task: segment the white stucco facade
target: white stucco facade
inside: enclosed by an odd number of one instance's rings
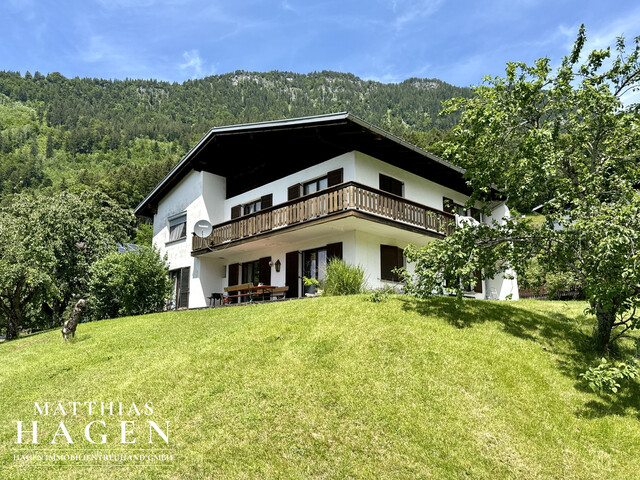
[[[221,293],[229,284],[229,267],[267,257],[272,261],[270,278],[272,285],[286,285],[286,254],[294,251],[303,252],[337,243],[342,244],[342,258],[348,263],[360,265],[364,268],[369,289],[389,285],[401,288],[400,284],[381,279],[381,245],[405,248],[408,244],[425,245],[435,237],[387,223],[379,223],[361,218],[342,218],[256,238],[197,256],[192,256],[192,234],[196,222],[205,219],[215,225],[231,220],[231,207],[255,201],[266,195],[273,195],[273,207],[287,202],[287,188],[293,184],[304,183],[322,176],[333,170],[342,169],[342,182],[355,182],[376,189],[380,187],[380,173],[403,183],[403,195],[405,199],[439,210],[443,210],[443,197],[463,205],[469,198],[461,193],[358,151],[350,151],[230,198],[226,197],[226,178],[203,171],[192,170],[159,201],[154,218],[153,245],[167,256],[171,270],[189,268],[189,308],[206,307],[211,293]],[[517,282],[511,279],[497,278],[484,281],[482,292],[474,295],[478,298],[518,298]],[[172,219],[178,218],[186,213],[186,235],[177,240],[169,241],[169,225]],[[500,204],[485,221],[498,221],[509,214],[507,207]],[[301,260],[297,277],[303,276]],[[278,273],[274,264],[278,261],[282,267]]]

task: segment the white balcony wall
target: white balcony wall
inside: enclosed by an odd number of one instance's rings
[[[443,197],[449,198],[460,204],[464,204],[468,200],[468,196],[397,167],[360,152],[355,152],[356,181],[373,188],[379,189],[379,174],[383,174],[404,182],[404,198],[439,210],[443,210]]]
[[[288,188],[297,183],[303,183],[325,175],[330,171],[343,168],[343,181],[357,181],[355,174],[355,163],[354,152],[350,152],[339,156],[261,186],[236,196],[230,198],[224,201],[223,214],[224,221],[231,219],[231,208],[237,205],[245,204],[260,199],[263,195],[273,194],[273,206],[287,201]],[[273,168],[277,168],[276,164]]]

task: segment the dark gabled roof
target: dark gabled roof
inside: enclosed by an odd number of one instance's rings
[[[219,127],[212,128],[184,157],[135,209],[135,214],[150,216],[155,210],[159,201],[192,169],[207,171],[227,178],[227,198],[231,197],[342,154],[356,150],[458,191],[470,194],[463,177],[464,170],[346,112],[333,114]]]

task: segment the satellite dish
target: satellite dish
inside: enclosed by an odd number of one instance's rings
[[[212,232],[212,226],[210,222],[206,220],[201,220],[195,223],[194,229],[194,233],[201,238],[205,238],[209,236]]]

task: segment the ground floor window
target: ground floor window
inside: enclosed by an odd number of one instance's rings
[[[309,278],[313,278],[321,282],[326,279],[327,249],[324,247],[320,248],[314,249],[303,252],[303,276]],[[315,293],[315,286],[304,286],[304,293]]]
[[[404,262],[403,249],[394,246],[386,245],[380,245],[381,279],[384,280],[396,282],[400,282],[401,279],[395,270],[404,267]]]
[[[171,309],[188,308],[189,304],[189,293],[190,271],[190,267],[180,268],[169,272],[169,276],[172,282],[173,287],[172,290],[172,295],[169,307]]]
[[[474,273],[475,279],[467,283],[462,282],[461,278],[456,278],[446,279],[445,286],[452,288],[461,287],[463,291],[468,292],[483,293],[483,287],[482,272],[478,270]]]
[[[260,282],[260,260],[253,261],[242,263],[242,284],[251,283],[257,286]]]

